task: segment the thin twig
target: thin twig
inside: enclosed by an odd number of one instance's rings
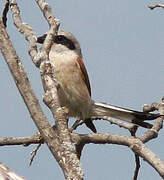
[[[140,164],[140,159],[138,154],[134,153],[135,157],[135,163],[136,165],[134,173],[133,180],[137,180],[138,174],[139,174]],[[130,131],[130,132],[133,137],[137,137],[136,136],[137,127],[134,131]]]
[[[29,165],[31,166],[35,156],[36,156],[36,155],[38,151],[41,146],[41,142],[40,144],[38,144],[34,150],[30,153],[31,155],[30,161]]]
[[[138,175],[140,167],[140,159],[138,155],[136,153],[135,155],[135,159],[136,165],[134,173],[133,180],[137,180]]]
[[[164,4],[156,4],[154,5],[149,5],[148,7],[152,10],[158,7],[164,8]]]
[[[145,110],[148,111],[154,110],[158,110],[158,111],[161,116],[162,117],[157,118],[154,123],[153,127],[145,132],[144,134],[139,137],[141,141],[145,143],[158,136],[158,133],[163,126],[164,116],[164,97],[163,97],[161,102],[159,103],[151,103],[153,104],[149,106],[147,105]]]
[[[4,9],[2,15],[2,20],[5,27],[7,27],[7,14],[9,10],[9,0],[6,0],[5,8]]]
[[[71,128],[70,129],[69,128],[70,132],[74,132],[72,131],[77,129],[76,128],[84,123],[84,120],[80,119],[78,120],[76,120],[73,124]]]
[[[102,120],[105,120],[111,123],[112,124],[118,125],[119,127],[124,128],[130,131],[130,132],[135,130],[136,132],[135,128],[136,130],[137,126],[133,124],[118,120],[111,118],[105,118]]]
[[[43,138],[42,140],[40,134],[36,134],[36,135],[29,137],[23,137],[15,138],[11,137],[1,138],[0,141],[0,146],[6,146],[15,145],[19,145],[28,146],[32,144],[44,143]]]

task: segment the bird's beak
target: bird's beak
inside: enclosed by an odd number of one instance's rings
[[[45,39],[47,35],[48,34],[45,34],[39,37],[37,37],[37,43],[43,44]]]

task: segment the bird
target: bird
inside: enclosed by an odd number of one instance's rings
[[[83,121],[90,130],[95,133],[97,132],[96,128],[92,121],[95,117],[95,119],[103,119],[104,117],[109,118],[113,118],[128,122],[146,128],[151,128],[153,125],[143,121],[147,120],[151,120],[155,119],[160,116],[158,113],[154,114],[155,113],[142,112],[124,108],[109,104],[95,101],[91,99],[91,88],[89,79],[87,71],[85,67],[83,59],[80,45],[78,41],[72,33],[65,30],[59,29],[57,33],[54,36],[50,51],[49,52],[49,60],[53,68],[53,72],[57,81],[58,85],[57,92],[61,106],[68,108],[68,117],[74,117],[78,119]],[[37,43],[43,44],[47,34],[37,37]]]

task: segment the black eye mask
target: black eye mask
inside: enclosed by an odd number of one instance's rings
[[[75,49],[75,46],[73,42],[69,39],[63,35],[58,35],[54,37],[54,43],[59,44],[65,45],[68,49],[73,50]],[[44,35],[37,38],[37,42],[41,44],[43,44],[44,41],[47,35],[48,34],[44,34]]]

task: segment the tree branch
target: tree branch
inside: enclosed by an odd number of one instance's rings
[[[34,93],[29,82],[27,75],[24,70],[24,68],[17,55],[14,48],[13,47],[5,28],[2,21],[0,21],[0,48],[6,62],[7,63],[13,77],[23,99],[30,113],[32,118],[37,126],[41,134],[44,134],[44,136],[47,136],[47,130],[51,128],[42,110]],[[52,130],[52,135],[53,133],[53,128]]]
[[[113,119],[114,118],[108,118],[104,119],[106,118],[102,119],[105,120],[111,123],[112,124],[118,125],[119,127],[124,128],[130,131],[130,132],[134,132],[135,130],[135,133],[138,127],[137,125],[132,124],[125,122]]]
[[[142,136],[140,137],[124,136],[120,135],[100,134],[95,134],[83,135],[71,133],[71,138],[77,147],[78,152],[78,156],[80,159],[81,153],[81,152],[85,144],[93,143],[96,144],[114,144],[128,146],[135,154],[140,156],[141,157],[146,161],[154,168],[155,168],[160,175],[160,176],[164,178],[164,162],[160,160],[160,159],[158,156],[148,149],[146,145],[140,140]],[[25,141],[22,141],[22,144],[26,143],[26,144],[34,143],[39,143],[43,141],[40,139],[37,140],[38,137],[39,139],[39,135],[36,135],[30,138],[25,138]],[[15,140],[9,138],[3,142],[3,138],[2,141],[0,138],[0,145],[8,145],[13,144],[17,145],[18,143],[14,141]],[[22,138],[18,141],[19,142],[20,142]]]
[[[83,135],[73,134],[72,137],[75,142],[78,142],[82,144],[87,144],[91,143],[98,144],[114,144],[128,146],[133,152],[141,157],[147,162],[154,168],[156,169],[156,170],[163,179],[164,177],[164,162],[160,160],[160,158],[149,149],[147,147],[141,140],[136,137],[128,136],[117,135],[101,134],[95,134]]]
[[[0,141],[0,146],[17,145],[29,146],[31,144],[35,144],[44,143],[43,139],[42,139],[40,134],[36,134],[36,135],[29,137],[23,137],[15,138],[11,137],[1,138]]]
[[[8,167],[1,163],[0,164],[0,174],[1,180],[3,179],[4,180],[26,180],[24,178],[18,175],[14,172],[8,168]]]
[[[60,147],[60,151],[58,151],[58,153],[60,152],[61,153],[60,158],[60,162],[59,162],[64,172],[65,176],[67,179],[71,178],[76,179],[78,180],[83,179],[83,173],[81,167],[80,162],[71,140],[69,129],[68,130],[67,116],[68,110],[60,107],[60,103],[58,98],[57,89],[57,82],[54,76],[53,69],[50,62],[46,61],[47,62],[42,62],[40,68],[43,85],[46,92],[44,96],[44,100],[45,104],[49,107],[52,113],[55,120],[55,131],[57,132],[59,144],[60,144],[58,148]]]
[[[145,143],[158,136],[158,133],[163,126],[164,116],[164,98],[161,99],[163,100],[159,103],[152,103],[149,107],[147,104],[145,108],[145,105],[143,108],[144,112],[148,112],[156,110],[158,110],[161,115],[161,117],[157,118],[154,123],[153,127],[145,132],[142,136],[139,137],[141,141]]]
[[[134,173],[133,180],[137,180],[138,175],[140,167],[140,160],[138,155],[136,153],[135,156],[135,161],[136,165]]]
[[[6,0],[5,8],[4,9],[2,15],[2,20],[5,27],[7,27],[7,14],[9,10],[9,0]]]
[[[84,175],[79,161],[83,147],[86,144],[92,143],[97,144],[115,144],[127,146],[138,156],[142,157],[146,161],[153,167],[156,169],[160,176],[164,178],[164,163],[151,151],[143,144],[157,137],[159,131],[162,127],[164,117],[157,118],[151,130],[145,132],[142,136],[138,137],[104,134],[94,134],[86,135],[70,134],[69,129],[68,131],[67,116],[68,110],[60,107],[60,103],[58,98],[57,91],[58,84],[54,75],[52,66],[48,60],[48,56],[53,37],[57,31],[60,23],[53,16],[50,7],[42,0],[36,0],[36,1],[43,13],[50,26],[50,30],[47,34],[46,39],[39,53],[37,50],[35,33],[29,25],[22,23],[19,9],[15,0],[10,0],[10,8],[12,12],[14,22],[16,26],[29,42],[30,46],[29,53],[33,61],[37,67],[40,67],[40,70],[44,88],[46,92],[44,96],[44,100],[52,112],[55,122],[54,130],[50,125],[43,112],[34,94],[29,82],[28,78],[20,61],[14,49],[4,26],[4,22],[0,21],[0,47],[3,55],[9,67],[18,88],[30,113],[33,120],[38,128],[41,135],[37,135],[27,138],[8,138],[0,139],[0,146],[9,145],[23,145],[27,146],[33,143],[41,143],[46,142],[49,148],[63,170],[66,179],[74,179],[82,180]],[[131,132],[136,131],[136,126],[132,125],[128,125],[124,123],[109,119],[106,119],[110,122],[130,130]],[[164,98],[160,104],[154,104],[153,109],[154,110],[158,109],[161,114],[164,114]],[[72,142],[74,142],[76,146],[76,150],[75,150]]]
[[[53,132],[49,124],[45,124],[47,125],[46,133],[38,124],[36,124],[43,138],[49,147],[54,156],[63,170],[66,179],[79,179],[77,180],[83,179],[83,172],[81,168],[80,162],[74,149],[74,147],[71,141],[70,135],[68,130],[65,113],[60,107],[57,92],[55,79],[52,75],[51,64],[47,65],[45,60],[47,60],[53,38],[57,30],[59,25],[56,21],[51,12],[51,9],[45,1],[41,0],[36,0],[37,3],[42,11],[50,26],[50,30],[47,34],[46,40],[41,48],[41,52],[37,54],[36,43],[36,38],[35,41],[35,48],[30,49],[30,54],[35,64],[40,67],[42,78],[46,92],[44,101],[48,100],[46,98],[50,99],[50,103],[46,102],[49,106],[53,114],[55,120],[56,126],[55,132]],[[26,26],[21,22],[20,13],[15,0],[10,0],[10,5],[13,15],[13,19],[16,26],[25,36],[30,43],[30,37],[32,37],[33,31],[31,27],[26,24]],[[30,32],[26,33],[26,28],[30,29]]]
[[[140,159],[138,154],[134,154],[135,158],[135,163],[136,165],[134,173],[133,180],[137,180],[138,174],[139,174],[140,164]],[[133,130],[135,131],[130,131],[131,135],[134,137],[136,137],[136,133],[137,129]]]
[[[157,4],[153,5],[149,5],[148,7],[152,10],[158,7],[164,8],[164,5],[162,4]]]

